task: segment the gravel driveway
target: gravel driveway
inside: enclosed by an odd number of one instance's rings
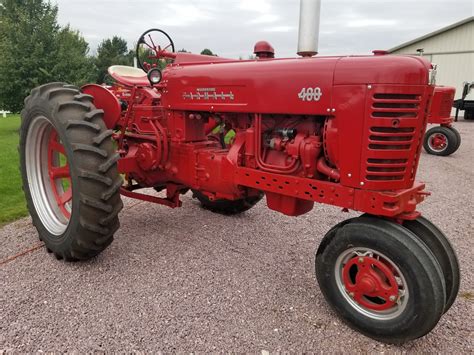
[[[474,351],[474,274],[472,264],[474,259],[473,224],[474,198],[474,122],[462,121],[456,124],[463,140],[460,150],[451,157],[434,157],[423,153],[418,178],[426,182],[433,194],[419,209],[437,224],[451,239],[459,256],[462,278],[460,294],[452,308],[429,335],[400,347],[381,344],[351,330],[339,320],[324,301],[314,277],[314,253],[323,235],[337,222],[355,215],[330,206],[318,205],[309,213],[295,219],[269,210],[263,201],[255,208],[237,217],[223,217],[203,210],[189,194],[183,197],[184,208],[174,210],[161,206],[128,200],[121,216],[122,227],[116,235],[114,243],[102,254],[91,262],[67,263],[55,259],[42,247],[28,217],[0,229],[0,263],[22,252],[28,252],[0,265],[0,350],[31,351],[121,351],[244,352],[280,351],[369,352],[401,351],[466,353]]]

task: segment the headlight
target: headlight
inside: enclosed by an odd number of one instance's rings
[[[160,83],[162,79],[162,74],[161,70],[157,68],[154,68],[149,71],[148,70],[147,76],[152,86]]]

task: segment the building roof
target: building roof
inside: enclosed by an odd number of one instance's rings
[[[409,41],[392,48],[388,50],[389,53],[393,52],[408,46],[410,45],[437,35],[447,31],[463,25],[472,21],[474,21],[474,16],[472,16],[467,18],[450,25],[437,30]]]

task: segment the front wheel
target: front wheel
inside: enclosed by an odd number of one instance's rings
[[[426,131],[424,138],[423,146],[427,153],[434,155],[443,156],[447,156],[452,154],[459,148],[460,144],[460,135],[456,134],[451,128],[442,126],[434,127]]]
[[[460,273],[458,260],[455,252],[451,244],[445,234],[431,222],[427,219],[423,217],[418,217],[417,219],[404,221],[403,226],[408,229],[418,237],[428,248],[432,252],[439,264],[442,270],[446,287],[446,304],[444,309],[444,313],[448,311],[456,299],[460,285]]]
[[[441,268],[431,252],[407,229],[390,221],[373,218],[359,217],[345,222],[329,232],[323,240],[316,254],[316,276],[325,299],[350,326],[368,336],[387,343],[400,343],[426,335],[437,323],[443,312],[445,304],[445,285]]]
[[[40,238],[45,244],[47,249],[55,254],[57,258],[69,260],[83,260],[88,259],[100,253],[112,242],[114,233],[119,227],[118,214],[123,205],[118,192],[122,182],[117,170],[117,162],[118,158],[111,140],[112,130],[107,130],[102,118],[104,111],[95,109],[92,96],[82,94],[77,88],[61,83],[50,83],[34,89],[31,94],[25,101],[20,132],[20,167],[27,206]]]
[[[455,128],[451,126],[448,128],[455,134],[457,138],[457,142],[455,151],[457,151],[459,148],[461,144],[461,136],[458,130]]]

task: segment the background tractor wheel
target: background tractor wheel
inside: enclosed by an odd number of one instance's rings
[[[193,196],[199,200],[203,208],[207,209],[213,212],[226,215],[232,215],[241,213],[246,211],[254,207],[263,197],[263,193],[256,196],[252,196],[237,200],[229,200],[221,199],[212,201],[205,195],[199,191],[195,190],[192,190]]]
[[[409,221],[410,220],[405,221],[403,225],[419,238],[428,248],[432,252],[442,269],[446,286],[446,304],[444,308],[444,312],[447,312],[455,300],[459,290],[460,284],[460,275],[458,259],[449,241],[442,231],[427,219],[423,217],[419,217],[415,220]]]
[[[461,144],[461,136],[458,130],[452,126],[448,128],[452,131],[453,131],[457,138],[457,144],[455,149],[454,152],[458,150]]]
[[[51,83],[33,89],[31,94],[25,101],[20,132],[20,167],[27,206],[40,238],[45,244],[48,251],[52,251],[58,259],[75,260],[84,260],[99,254],[112,242],[114,233],[119,227],[118,213],[123,206],[119,192],[122,181],[117,170],[117,161],[119,157],[115,150],[111,139],[112,131],[107,129],[103,121],[103,111],[95,109],[92,96],[82,94],[77,87],[60,83]]]
[[[353,328],[377,340],[389,343],[402,343],[425,335],[436,325],[443,312],[445,305],[445,288],[444,279],[440,266],[430,251],[415,235],[405,228],[390,221],[368,216],[362,216],[345,222],[325,236],[317,252],[315,262],[317,279],[324,297],[339,315],[344,320]]]
[[[442,156],[446,156],[450,155],[456,151],[459,147],[460,143],[460,137],[450,128],[441,126],[437,126],[429,129],[425,134],[423,146],[427,153],[434,155]]]

